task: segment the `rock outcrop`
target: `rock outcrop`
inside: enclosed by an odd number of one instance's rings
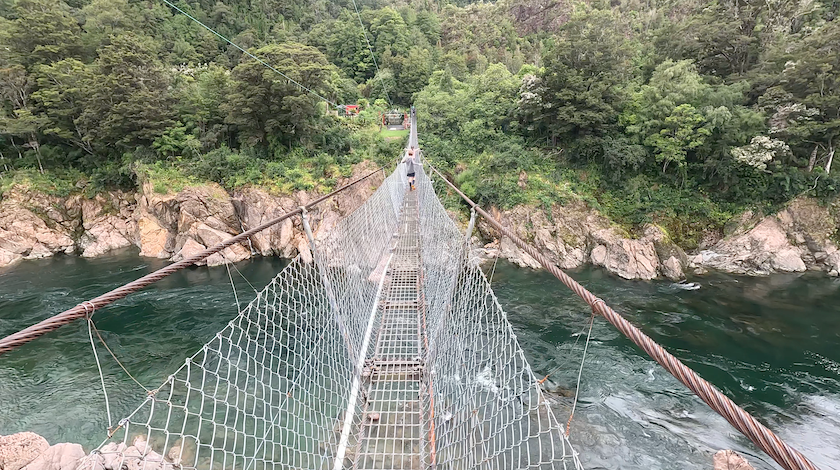
[[[725,225],[725,238],[716,237],[706,248],[689,256],[678,246],[674,244],[660,227],[648,225],[640,236],[632,237],[580,201],[561,206],[555,206],[548,217],[543,210],[525,206],[506,211],[493,210],[493,215],[505,225],[514,228],[522,239],[531,243],[560,268],[571,269],[588,262],[626,279],[652,279],[660,276],[675,281],[685,279],[685,272],[689,269],[698,274],[711,270],[750,275],[762,275],[777,272],[801,272],[811,269],[824,271],[833,276],[840,276],[840,251],[834,241],[840,232],[840,217],[834,216],[832,207],[820,205],[816,200],[804,198],[793,201],[787,208],[772,216],[760,217],[751,212],[743,213]],[[540,268],[539,264],[507,239],[498,240],[498,235],[486,222],[479,220],[478,227],[484,239],[492,239],[484,248],[485,255],[491,252],[523,267]]]
[[[625,279],[652,279],[662,275],[677,280],[683,277],[682,270],[688,261],[685,253],[669,240],[668,236],[658,227],[652,225],[645,228],[642,238],[632,238],[582,202],[574,202],[561,206],[555,204],[549,217],[541,210],[530,207],[518,207],[508,211],[493,210],[493,215],[506,226],[515,228],[521,238],[532,243],[551,261],[564,269],[576,268],[587,262],[600,266]],[[502,238],[500,242],[489,244],[486,249],[499,249],[499,255],[520,266],[539,268],[539,263],[521,250],[510,239]],[[478,227],[485,238],[498,238],[498,234],[485,221],[479,220]]]
[[[660,227],[650,225],[633,237],[581,201],[553,206],[549,214],[540,208],[521,206],[506,211],[490,208],[493,215],[563,269],[572,269],[589,262],[625,279],[649,279],[664,277],[676,281],[684,279],[687,269],[699,274],[711,269],[740,274],[759,275],[777,272],[801,272],[812,268],[840,277],[840,252],[835,241],[840,229],[840,211],[803,197],[775,215],[761,217],[747,211],[726,223],[723,240],[716,236],[706,239],[690,258]],[[243,231],[257,227],[312,200],[317,194],[300,191],[293,194],[274,195],[263,189],[250,187],[228,194],[221,186],[211,183],[189,187],[177,193],[161,194],[154,191],[154,185],[146,182],[137,193],[107,192],[88,199],[77,195],[62,198],[44,195],[18,187],[6,193],[0,201],[0,268],[24,259],[43,258],[59,253],[73,253],[89,257],[103,255],[116,249],[137,245],[141,256],[183,260]],[[240,261],[256,255],[292,258],[300,253],[307,263],[312,257],[299,217],[293,217],[205,259],[208,266]],[[317,239],[323,239],[340,218],[361,205],[383,179],[375,176],[321,204],[308,215]],[[502,238],[480,217],[476,226],[485,244],[484,255],[496,254],[516,264],[537,269],[541,266],[507,238]],[[352,176],[337,183],[343,185],[375,169],[369,161],[355,166]]]
[[[22,469],[25,470],[76,470],[80,462],[86,455],[81,445],[73,443],[60,443],[49,447]]]
[[[728,236],[710,248],[700,252],[691,259],[690,266],[701,273],[708,269],[740,274],[760,275],[778,272],[802,272],[808,269],[823,270],[833,275],[840,275],[840,254],[836,245],[830,238],[840,231],[840,227],[829,206],[821,206],[815,199],[796,199],[779,213],[761,218],[748,213],[739,218]]]
[[[51,256],[57,253],[74,253],[76,248],[75,235],[79,227],[81,209],[78,197],[64,198],[53,197],[25,190],[13,189],[6,194],[0,202],[0,263],[10,264],[23,259],[37,259]]]
[[[260,225],[311,201],[317,195],[301,191],[291,195],[274,195],[258,188],[244,188],[230,195],[219,185],[211,183],[188,187],[178,193],[162,194],[155,192],[153,184],[145,183],[137,193],[113,192],[99,194],[92,198],[75,195],[62,198],[44,195],[20,186],[7,192],[0,201],[0,268],[25,259],[42,258],[61,253],[76,254],[87,257],[101,256],[115,249],[137,246],[142,256],[176,260],[185,259],[243,231]],[[202,264],[215,265],[244,260],[254,255],[292,257],[301,252],[304,260],[312,260],[299,217],[294,217],[254,236],[246,242],[228,247],[223,252],[209,256]],[[318,206],[308,215],[317,239],[323,238],[340,218],[360,205],[376,188],[382,178],[373,176]],[[337,181],[339,186],[368,173],[376,168],[371,162],[363,162],[355,167],[351,177]]]

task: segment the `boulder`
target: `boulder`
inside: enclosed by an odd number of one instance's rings
[[[139,255],[164,259],[170,257],[172,254],[171,248],[173,240],[170,232],[166,229],[152,216],[146,215],[140,217],[137,223],[137,239],[141,250]]]
[[[840,251],[835,251],[835,252],[827,256],[824,262],[828,269],[829,275],[836,276],[840,276]]]
[[[791,272],[800,272],[806,269],[802,256],[802,250],[791,244],[781,222],[776,217],[766,217],[752,229],[740,235],[727,239],[722,240],[709,251],[701,252],[701,256],[693,258],[693,264],[723,271],[742,274],[765,274],[778,271]]]
[[[6,436],[0,436],[0,470],[19,470],[25,467],[50,447],[47,441],[40,435],[30,432],[22,432]]]
[[[42,453],[34,460],[22,469],[24,470],[76,470],[81,460],[87,456],[80,444],[62,443],[50,447]]]
[[[755,470],[754,467],[749,464],[747,460],[732,450],[720,450],[714,455],[713,466],[714,470]]]
[[[239,244],[234,244],[218,253],[213,254],[206,259],[206,265],[211,266],[223,265],[227,262],[235,263],[250,258],[251,254],[250,250]],[[216,245],[234,236],[234,235],[217,230],[203,223],[199,223],[194,227],[195,238],[200,241],[203,246],[210,247]]]
[[[600,244],[595,247],[590,255],[592,263],[597,266],[602,266],[611,272],[625,279],[639,279],[648,280],[656,278],[658,274],[659,262],[653,242],[649,240],[636,240],[619,237],[612,228],[600,230],[594,233],[593,238]]]
[[[178,262],[196,255],[206,249],[206,247],[190,237],[191,238],[187,238],[180,250],[172,257],[172,261]],[[206,265],[206,260],[200,261],[195,265]]]
[[[0,248],[0,267],[10,266],[10,265],[14,264],[23,259],[23,257],[21,254],[10,251]]]
[[[807,269],[798,249],[794,248],[790,248],[779,251],[773,254],[771,265],[773,270],[779,272],[802,272]]]
[[[680,261],[674,256],[672,256],[663,263],[661,269],[664,276],[670,280],[675,281],[681,280],[685,278]]]

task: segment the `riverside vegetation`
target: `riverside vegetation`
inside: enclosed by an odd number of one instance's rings
[[[352,120],[328,114],[328,106],[160,2],[146,0],[0,0],[0,182],[4,257],[8,262],[62,251],[85,253],[97,235],[87,230],[80,200],[94,201],[102,217],[122,213],[124,241],[100,243],[89,255],[133,243],[142,246],[143,228],[135,209],[152,199],[211,182],[204,192],[235,200],[242,191],[258,190],[277,198],[299,191],[321,192],[333,187],[365,159],[384,164],[398,154],[402,141],[383,139],[377,128],[378,114],[391,106],[416,104],[425,153],[482,205],[494,207],[525,236],[568,267],[591,260],[627,278],[681,277],[683,267],[712,268],[749,273],[805,270],[808,266],[839,272],[836,153],[840,131],[840,4],[833,0],[761,1],[566,1],[502,0],[491,3],[368,0],[359,2],[360,18],[347,2],[327,0],[211,1],[177,2],[179,7],[329,101],[362,104],[362,115]],[[160,256],[177,256],[188,240],[174,221],[155,219]],[[43,240],[7,242],[40,224],[67,237],[53,247]],[[522,264],[531,263],[502,242],[496,249]],[[242,228],[232,220],[212,228],[230,234]],[[32,224],[16,224],[17,209],[32,215]]]

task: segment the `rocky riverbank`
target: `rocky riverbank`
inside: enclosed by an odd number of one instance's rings
[[[154,451],[143,436],[139,435],[134,438],[131,446],[121,443],[110,443],[104,446],[96,453],[86,454],[81,445],[70,443],[59,443],[51,446],[42,436],[28,431],[7,436],[0,436],[0,470],[179,470],[183,461],[188,467],[195,454],[195,449],[189,449],[182,445],[180,439],[174,443],[165,456]],[[755,470],[746,460],[732,450],[720,450],[713,456],[713,470]],[[210,468],[209,461],[203,463]]]
[[[553,207],[550,217],[544,211],[531,207],[518,207],[508,211],[493,210],[493,215],[504,224],[515,229],[521,238],[533,244],[560,267],[568,269],[591,263],[626,279],[649,279],[664,277],[677,281],[684,278],[686,273],[702,274],[710,270],[749,275],[764,275],[776,272],[803,272],[807,270],[819,270],[834,276],[840,275],[840,252],[835,240],[840,231],[840,209],[819,204],[815,199],[801,198],[791,202],[786,208],[775,214],[767,216],[746,212],[730,221],[722,234],[710,233],[698,249],[688,254],[672,242],[666,232],[656,225],[646,226],[641,237],[634,238],[581,201]],[[479,220],[477,225],[482,239],[493,241],[484,246],[484,257],[501,256],[521,266],[539,268],[539,264],[507,239],[498,240],[498,235],[486,222]]]
[[[534,207],[520,206],[508,211],[490,210],[495,216],[563,268],[574,268],[590,262],[626,279],[651,279],[662,277],[680,281],[688,273],[701,274],[709,270],[751,275],[822,270],[833,276],[840,275],[840,252],[835,241],[840,229],[840,210],[803,197],[794,201],[779,213],[767,216],[746,212],[728,223],[724,234],[710,234],[697,250],[686,254],[658,225],[645,226],[641,237],[633,237],[581,201],[554,206],[550,214]],[[229,193],[214,182],[190,187],[176,193],[159,194],[151,182],[144,183],[139,192],[106,192],[89,199],[79,195],[58,198],[19,187],[8,191],[0,202],[0,268],[25,259],[45,258],[62,252],[92,258],[123,247],[138,246],[142,255],[178,261],[234,235],[294,209],[316,197],[314,193],[300,191],[290,195],[275,195],[258,188],[246,188]],[[255,256],[311,256],[299,218],[292,218],[206,259],[206,265],[240,261]],[[340,217],[359,206],[375,189],[382,179],[376,176],[320,205],[310,216],[317,237],[323,237]],[[484,221],[479,218],[475,241],[485,257],[501,256],[521,266],[539,268],[539,264],[507,239],[498,240],[498,234]],[[343,184],[374,169],[372,163],[357,164],[351,177],[339,182]]]
[[[81,195],[62,197],[50,196],[19,187],[8,191],[0,202],[0,267],[11,265],[21,260],[44,258],[60,253],[75,254],[85,257],[101,256],[113,250],[133,246],[140,248],[140,255],[177,261],[195,254],[232,236],[295,209],[318,196],[314,193],[301,191],[290,195],[275,195],[258,188],[247,188],[229,193],[217,184],[209,183],[186,188],[176,193],[161,194],[154,191],[152,182],[145,182],[137,193],[113,191],[86,198]],[[206,260],[208,266],[224,264],[226,260],[237,262],[257,255],[293,257],[300,253],[305,257],[311,257],[300,217],[288,219],[252,237],[245,243],[232,246]],[[360,205],[383,180],[376,175],[322,203],[310,213],[310,222],[317,238],[323,237],[337,220]],[[372,163],[366,162],[356,166],[351,177],[338,181],[339,186],[376,169]]]

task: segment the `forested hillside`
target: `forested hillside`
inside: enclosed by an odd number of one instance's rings
[[[180,181],[214,180],[229,188],[253,184],[284,190],[327,188],[354,163],[369,158],[383,163],[397,156],[401,141],[385,141],[376,124],[380,110],[416,103],[422,140],[428,154],[483,204],[507,207],[525,203],[545,206],[579,197],[631,230],[651,221],[662,225],[684,246],[696,245],[705,230],[718,230],[734,213],[748,207],[769,210],[803,193],[832,200],[840,185],[834,158],[840,139],[840,4],[837,0],[765,1],[626,1],[504,0],[488,3],[365,0],[354,3],[341,0],[201,0],[174,4],[311,91],[303,90],[159,0],[0,0],[0,190],[21,181],[54,193],[134,186],[148,176],[177,187]],[[328,113],[334,108],[316,94],[335,104],[361,104],[365,111],[353,120]]]

